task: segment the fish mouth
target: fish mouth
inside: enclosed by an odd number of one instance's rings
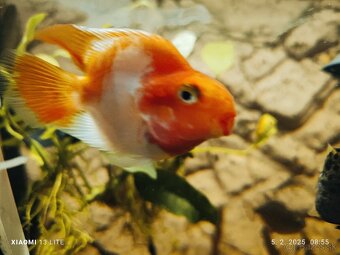
[[[235,120],[235,116],[230,119],[225,127],[224,131],[224,135],[228,135],[231,134],[232,131],[234,126]]]
[[[233,129],[235,121],[236,114],[234,113],[230,114],[227,114],[226,117],[222,118],[219,123],[220,125],[220,135],[218,136],[225,136],[230,135]]]

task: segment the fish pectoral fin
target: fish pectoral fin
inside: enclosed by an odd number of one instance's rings
[[[141,172],[146,174],[150,176],[151,178],[156,179],[157,177],[157,172],[152,160],[138,156],[125,155],[125,154],[114,152],[107,152],[106,156],[111,164],[118,166],[131,173]]]
[[[74,137],[79,139],[90,146],[91,146],[103,151],[110,151],[109,145],[107,144],[106,139],[98,127],[96,123],[89,113],[83,112],[73,118],[72,124],[67,127],[58,128],[62,131]]]
[[[150,164],[145,164],[134,166],[129,167],[125,167],[124,170],[125,170],[132,173],[141,172],[146,174],[153,179],[156,179],[157,177],[157,172],[155,167],[152,163]]]

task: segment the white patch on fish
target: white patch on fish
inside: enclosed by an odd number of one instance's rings
[[[137,107],[137,90],[142,86],[141,81],[144,75],[152,70],[152,59],[143,50],[137,40],[135,43],[123,49],[117,53],[110,73],[105,77],[101,101],[89,106],[88,108],[101,130],[108,139],[111,149],[117,153],[128,154],[133,158],[138,157],[144,157],[148,158],[152,156],[158,158],[166,154],[157,146],[149,143],[145,134],[147,128],[142,116]]]

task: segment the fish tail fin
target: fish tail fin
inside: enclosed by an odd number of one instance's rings
[[[42,124],[54,124],[61,127],[66,127],[72,123],[72,119],[82,110],[80,96],[83,85],[86,81],[86,77],[81,77],[63,70],[33,55],[25,54],[17,56],[12,54],[7,58],[5,65],[7,71],[11,73],[11,80],[9,85],[4,93],[5,102],[9,105],[30,125],[35,126]]]

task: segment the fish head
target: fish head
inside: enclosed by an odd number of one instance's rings
[[[148,128],[148,137],[151,142],[156,144],[168,153],[174,155],[186,152],[207,139],[228,135],[231,133],[233,127],[236,114],[235,105],[233,97],[224,85],[218,81],[196,71],[188,71],[159,76],[153,76],[147,77],[144,81],[144,85],[139,92],[139,107],[144,120]]]

